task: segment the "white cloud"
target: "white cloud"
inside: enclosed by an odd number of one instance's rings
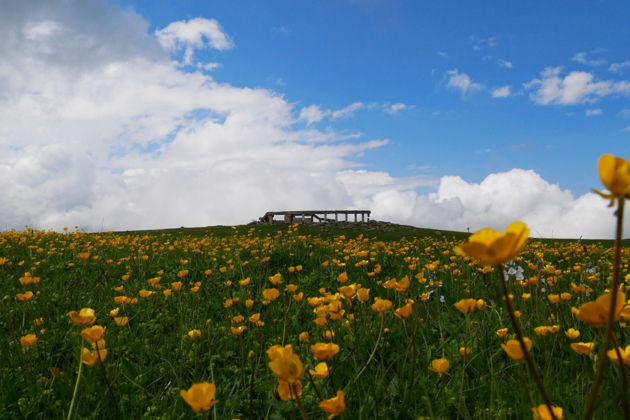
[[[187,21],[181,21],[173,22],[164,28],[156,30],[155,34],[160,44],[168,50],[173,52],[184,49],[184,64],[190,64],[195,49],[202,49],[208,47],[223,51],[232,48],[234,45],[231,39],[226,35],[218,22],[214,19],[199,18],[195,18]]]
[[[391,114],[391,115],[395,115],[404,110],[411,108],[410,106],[403,103],[395,103],[390,105],[386,105],[384,108],[385,112]]]
[[[622,118],[630,118],[630,109],[623,109],[616,115]]]
[[[333,110],[327,109],[323,109],[317,105],[313,104],[305,107],[300,110],[299,119],[306,122],[309,125],[320,121],[326,118],[330,118],[334,120],[338,119],[349,118],[353,116],[359,110],[366,108],[366,105],[361,102],[354,102],[345,107]]]
[[[623,72],[624,69],[630,67],[630,60],[629,60],[619,63],[612,63],[609,68],[609,72],[610,71],[614,73],[619,73]]]
[[[437,51],[436,54],[437,55],[440,57],[444,58],[448,58],[448,54],[442,51]]]
[[[600,115],[604,112],[603,111],[602,109],[587,109],[585,112],[586,117],[587,116],[591,116]]]
[[[630,126],[627,126],[622,129],[620,130],[623,132],[630,132]]]
[[[473,50],[477,51],[495,48],[498,44],[498,36],[492,36],[485,38],[478,38],[472,34],[469,38],[470,41],[473,45]]]
[[[508,85],[504,85],[506,86],[499,87],[492,90],[492,97],[497,98],[502,98],[509,97],[511,93],[511,87]]]
[[[503,59],[499,59],[497,62],[498,65],[505,68],[510,69],[514,68],[513,67],[513,63],[509,61]]]
[[[572,60],[589,66],[598,66],[606,64],[608,62],[604,59],[588,59],[587,56],[587,52],[578,52],[573,56]]]
[[[447,83],[447,87],[451,88],[460,92],[463,97],[467,96],[473,93],[484,89],[483,85],[479,83],[473,82],[469,76],[465,73],[461,73],[456,69],[447,72],[448,79]]]
[[[486,226],[502,230],[514,220],[522,220],[529,225],[533,236],[563,238],[561,237],[613,238],[615,222],[612,209],[607,207],[607,202],[591,192],[575,198],[568,190],[562,190],[558,185],[550,184],[532,170],[513,169],[507,172],[492,174],[479,183],[470,183],[456,176],[441,177],[435,194],[419,194],[411,190],[390,188],[376,192],[361,202],[362,206],[373,209],[373,218],[407,224],[464,231],[468,228],[473,232]],[[630,234],[630,229],[626,223],[625,234]]]
[[[558,105],[571,105],[575,104],[593,102],[601,97],[613,94],[619,94],[630,95],[630,82],[624,81],[598,81],[592,73],[578,71],[574,71],[563,77],[561,75],[562,71],[562,67],[547,67],[541,74],[541,78],[532,80],[524,85],[525,88],[535,90],[530,95],[531,99],[538,104],[545,105],[557,104]]]

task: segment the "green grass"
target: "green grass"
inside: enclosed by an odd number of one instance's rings
[[[317,405],[340,389],[346,391],[346,419],[403,418],[519,419],[532,417],[526,381],[536,405],[542,402],[522,364],[509,359],[499,345],[504,342],[494,331],[510,326],[495,273],[483,274],[461,257],[454,257],[453,247],[466,238],[468,234],[396,225],[377,226],[349,225],[301,226],[294,232],[285,225],[259,225],[253,226],[190,228],[105,234],[24,232],[0,234],[0,257],[8,260],[0,266],[2,288],[0,311],[0,418],[65,418],[76,380],[82,328],[71,324],[67,312],[89,306],[97,312],[97,324],[106,326],[108,355],[103,366],[84,367],[75,409],[76,418],[198,418],[178,394],[198,381],[216,382],[218,405],[206,416],[220,418],[299,418],[295,403],[280,401],[275,393],[276,379],[269,368],[266,350],[286,338],[306,366],[316,365],[308,347],[330,330],[341,350],[332,360],[332,379],[311,381],[303,377],[303,401],[309,418],[326,418]],[[601,329],[582,324],[573,317],[570,309],[602,293],[610,270],[610,241],[533,241],[516,263],[524,268],[525,277],[550,278],[541,268],[538,253],[559,272],[555,286],[509,284],[526,334],[534,340],[534,355],[554,403],[562,406],[568,419],[580,414],[592,378],[594,360],[573,352],[563,331],[571,326],[582,331],[581,341],[600,341]],[[307,298],[321,296],[320,287],[334,294],[340,285],[336,277],[346,270],[350,281],[370,289],[370,302],[343,302],[344,317],[319,328]],[[597,418],[622,418],[618,405],[619,374],[613,365],[606,372]],[[392,312],[384,313],[382,339],[378,341],[382,316],[369,307],[376,296],[392,300],[394,310],[412,298],[415,302],[412,319],[400,320]],[[262,304],[262,289],[274,287],[267,278],[277,272],[283,275],[282,292],[287,284],[297,284],[304,300],[298,303],[285,291],[273,304]],[[452,306],[464,297],[484,298],[489,307],[465,316]],[[431,360],[446,356],[452,364],[445,376],[428,371]],[[410,277],[411,285],[405,292],[383,288],[384,280]],[[243,314],[248,330],[239,337],[230,333],[231,317]],[[559,332],[538,338],[532,330],[538,325],[561,325]],[[555,305],[546,300],[549,293],[572,292],[572,299]],[[117,306],[130,324],[118,328],[108,313]],[[38,343],[23,349],[18,339],[28,333],[38,334]],[[183,281],[182,290],[166,298],[161,292],[175,281]],[[465,369],[457,350],[464,344],[473,348]],[[42,279],[39,283],[22,286],[18,280],[27,272]],[[139,299],[137,304],[114,305],[114,297],[121,295]],[[571,283],[594,288],[591,297],[572,291]],[[259,327],[247,322],[247,316],[258,312],[266,325]],[[26,302],[19,302],[15,295],[31,289],[37,296]],[[162,270],[160,291],[146,283]],[[589,263],[598,270],[597,278],[591,278],[583,269]],[[311,343],[300,343],[297,337],[301,331],[309,331]],[[202,337],[191,341],[186,332],[200,328]],[[146,299],[138,296],[141,288],[157,292]],[[41,327],[31,324],[38,317],[46,319]],[[244,278],[252,278],[249,286],[238,285]],[[201,282],[199,292],[190,291],[195,282]],[[245,307],[245,299],[255,300],[252,308]],[[524,291],[533,295],[528,301],[520,297]],[[226,299],[241,299],[227,308]],[[186,268],[190,272],[181,279],[177,274]],[[421,295],[431,292],[431,297],[423,303]],[[78,254],[86,252],[91,256],[83,261]],[[370,276],[378,263],[383,270]],[[301,264],[302,271],[288,271]],[[365,367],[358,381],[352,380]],[[630,343],[622,334],[622,345]],[[426,282],[415,279],[421,273]]]

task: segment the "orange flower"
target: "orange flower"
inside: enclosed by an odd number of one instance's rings
[[[345,396],[343,391],[338,391],[335,397],[320,402],[319,407],[329,415],[328,418],[330,419],[340,414],[345,411],[346,407],[345,400]]]
[[[313,378],[320,379],[321,379],[325,378],[329,376],[329,370],[327,364],[324,362],[319,362],[315,367],[315,369],[310,369],[309,372]]]
[[[20,344],[24,347],[29,347],[37,343],[38,339],[38,337],[34,334],[28,334],[21,337],[20,338]]]
[[[271,289],[264,289],[262,293],[263,296],[266,301],[271,302],[275,300],[280,296],[280,292],[278,289],[274,288],[269,288]]]
[[[630,365],[630,345],[625,347],[625,349],[619,348],[619,351],[621,355],[624,365]],[[616,364],[619,364],[617,353],[615,349],[614,349],[607,351],[607,355],[612,362]]]
[[[583,354],[584,355],[589,354],[593,351],[595,347],[595,343],[593,342],[587,342],[589,343],[582,342],[579,342],[575,343],[571,343],[570,345],[573,351],[574,351],[579,354]]]
[[[338,275],[337,280],[340,283],[344,283],[348,281],[348,277],[347,272],[345,272],[345,271]]]
[[[521,345],[519,341],[514,339],[509,341],[505,344],[501,344],[501,346],[506,353],[507,353],[509,357],[515,360],[521,360],[525,358],[525,354],[523,352]],[[523,341],[528,352],[530,352],[533,345],[532,341],[528,337],[523,337]]]
[[[532,407],[533,420],[552,420],[553,418],[546,404],[542,404],[538,406],[533,408]],[[564,420],[563,411],[562,407],[553,406],[551,407],[553,414],[557,420]]]
[[[197,329],[192,329],[194,330],[190,330],[187,334],[189,338],[194,340],[195,339],[199,338],[202,334],[201,330]]]
[[[247,329],[247,326],[242,325],[238,327],[230,327],[230,330],[233,335],[240,335],[244,333]]]
[[[277,390],[279,397],[284,401],[288,400],[293,399],[302,395],[302,386],[300,382],[289,383],[288,381],[279,380]]]
[[[585,303],[579,307],[577,314],[577,318],[582,321],[595,326],[601,326],[606,324],[608,318],[610,305],[611,305],[611,292],[598,297],[595,301]],[[625,294],[620,289],[617,295],[617,299],[614,312],[614,321],[618,320],[625,304]]]
[[[402,319],[408,319],[412,314],[413,308],[413,304],[411,303],[407,303],[407,304],[395,310],[395,312],[394,312],[396,316]]]
[[[436,359],[432,360],[431,365],[428,369],[439,374],[442,374],[446,372],[450,367],[450,363],[448,359],[446,358],[439,358],[441,359]]]
[[[78,313],[75,311],[70,311],[68,314],[71,320],[74,325],[90,325],[94,323],[96,319],[95,312],[92,308],[82,308]]]
[[[128,317],[124,316],[121,317],[114,317],[114,322],[115,322],[117,326],[122,327],[128,324]]]
[[[599,175],[603,184],[610,192],[610,194],[599,193],[606,198],[623,197],[630,198],[630,164],[626,159],[614,156],[610,154],[603,154],[598,161],[598,169]]]
[[[188,390],[181,390],[180,395],[189,406],[196,412],[209,410],[214,405],[218,402],[214,399],[216,391],[216,384],[205,382],[193,384]]]
[[[382,299],[378,297],[376,297],[372,306],[371,306],[373,310],[383,313],[390,310],[393,304],[390,300],[386,299]]]
[[[508,332],[508,328],[501,328],[496,331],[496,335],[501,338],[502,338],[506,337]]]
[[[492,265],[502,263],[515,258],[524,246],[529,234],[529,230],[526,224],[522,222],[514,222],[506,228],[505,232],[501,233],[489,228],[483,229],[471,235],[467,243],[455,248],[455,250],[458,254],[475,258],[485,265]]]
[[[20,293],[16,294],[16,297],[19,301],[24,302],[25,302],[31,299],[34,295],[32,291],[27,291],[24,293]]]
[[[454,304],[454,305],[458,310],[464,314],[468,314],[474,311],[477,305],[477,300],[470,298],[464,298],[466,299],[462,299]]]
[[[330,360],[338,353],[340,348],[337,344],[333,343],[320,343],[313,344],[310,348],[311,352],[313,353],[313,357],[317,360]]]
[[[105,331],[105,327],[100,326],[96,324],[95,326],[89,327],[82,330],[80,334],[83,339],[89,343],[94,343],[102,339],[104,335]]]
[[[565,336],[570,339],[575,339],[579,337],[580,335],[580,331],[573,328],[569,328],[569,329],[565,331]]]
[[[89,366],[93,366],[98,363],[104,361],[107,355],[107,350],[103,348],[102,350],[99,346],[99,350],[90,350],[86,348],[82,348],[82,361],[85,365]]]
[[[292,383],[298,381],[302,376],[304,372],[304,367],[298,356],[293,353],[292,347],[290,344],[283,347],[281,346],[275,345],[268,349],[267,352],[270,361],[268,365],[273,372],[279,379]]]
[[[304,343],[309,341],[310,340],[310,336],[308,332],[304,331],[305,332],[301,332],[298,337],[299,341]]]

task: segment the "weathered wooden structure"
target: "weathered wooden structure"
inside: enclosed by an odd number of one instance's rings
[[[260,222],[272,224],[276,216],[283,216],[282,221],[289,224],[298,223],[324,223],[343,222],[364,223],[369,222],[371,210],[302,210],[300,211],[284,211],[266,212],[264,216],[260,218]],[[353,220],[349,220],[349,216],[353,216]]]

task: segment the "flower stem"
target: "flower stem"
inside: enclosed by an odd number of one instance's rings
[[[72,398],[69,409],[68,413],[67,420],[71,420],[75,403],[78,393],[79,385],[82,374],[82,368],[83,364],[82,361],[82,354],[83,346],[81,341],[79,353],[79,367],[76,380]]]
[[[615,248],[613,274],[611,289],[611,296],[607,322],[605,329],[603,342],[599,350],[598,359],[595,375],[590,393],[584,410],[583,419],[588,420],[592,418],[595,408],[595,404],[603,376],[603,372],[608,360],[606,356],[606,352],[612,340],[616,302],[619,289],[618,285],[619,283],[621,248],[623,229],[624,196],[618,198],[618,207],[616,213],[617,221],[615,243]]]
[[[367,362],[350,383],[343,388],[346,388],[351,384],[355,383],[365,370],[370,363],[374,357],[382,336],[384,324],[384,313],[381,313],[381,318],[379,334],[376,341],[375,345],[369,357]]]
[[[551,401],[545,389],[541,378],[539,375],[534,362],[525,344],[521,328],[519,323],[515,315],[509,295],[504,272],[504,268],[502,264],[498,264],[498,268],[501,287],[505,298],[508,313],[518,341],[520,345],[530,372],[536,384],[553,420],[558,420],[553,410]]]

